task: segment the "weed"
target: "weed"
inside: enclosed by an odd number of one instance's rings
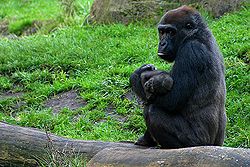
[[[13,84],[9,78],[8,77],[0,76],[0,90],[4,91],[2,90],[8,90],[12,88]]]
[[[59,148],[56,148],[49,134],[46,131],[46,135],[48,140],[47,147],[46,146],[47,153],[44,158],[36,157],[36,158],[38,162],[39,166],[44,167],[61,167],[65,166],[72,167],[85,167],[87,162],[86,158],[81,157],[80,155],[75,152],[75,150],[71,150],[67,149],[60,150]],[[67,144],[63,147],[67,148]]]
[[[60,3],[63,10],[63,15],[66,17],[72,17],[74,16],[76,11],[75,11],[76,9],[75,4],[75,0],[59,0]]]

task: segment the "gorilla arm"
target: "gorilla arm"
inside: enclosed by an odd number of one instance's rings
[[[179,50],[176,57],[174,66],[171,71],[171,76],[174,80],[174,84],[172,88],[168,94],[162,95],[157,96],[154,102],[153,102],[155,106],[160,107],[169,112],[174,112],[180,110],[184,107],[186,107],[187,103],[194,93],[196,88],[199,86],[197,82],[201,79],[201,75],[205,75],[203,74],[206,73],[206,63],[211,55],[211,53],[205,45],[198,41],[190,41],[183,45]]]

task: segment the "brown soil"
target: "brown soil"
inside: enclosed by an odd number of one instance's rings
[[[52,109],[54,113],[58,113],[61,109],[66,108],[70,109],[71,110],[75,110],[77,109],[85,106],[87,102],[85,101],[79,96],[77,91],[75,90],[69,90],[71,91],[61,93],[57,95],[56,95],[50,99],[46,101],[44,105],[46,108],[50,108]]]
[[[22,32],[22,36],[27,36],[32,35],[36,33],[37,33],[38,30],[42,27],[44,23],[41,21],[34,20],[30,26],[24,28]]]
[[[9,99],[12,98],[16,98],[20,100],[18,100],[14,103],[16,104],[13,104],[12,108],[13,110],[17,110],[26,105],[26,102],[25,102],[21,100],[20,99],[24,94],[23,92],[19,92],[13,93],[15,92],[7,91],[9,92],[0,93],[0,101],[3,100]]]
[[[120,97],[123,99],[126,99],[130,101],[136,100],[139,105],[142,105],[143,104],[142,100],[138,98],[134,92],[130,91],[129,91]]]
[[[0,100],[4,100],[10,98],[18,98],[22,97],[24,93],[23,92],[19,92],[15,93],[8,91],[9,92],[0,93]]]
[[[18,34],[12,33],[10,33],[8,29],[9,23],[7,20],[2,20],[4,21],[0,21],[0,37],[5,37],[9,39],[18,39],[18,36],[28,36],[36,34],[42,27],[50,27],[52,31],[53,27],[53,25],[52,27],[54,21],[52,20],[46,20],[42,21],[38,20],[34,20],[31,25],[29,25],[23,28]]]
[[[0,34],[3,36],[7,36],[8,34],[8,28],[9,22],[6,20],[2,21],[0,23]]]
[[[109,116],[115,119],[120,122],[125,122],[127,118],[118,114],[117,115],[116,109],[113,105],[109,105],[106,109],[106,113],[105,111],[106,116]]]

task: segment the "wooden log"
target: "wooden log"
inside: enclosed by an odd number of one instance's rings
[[[91,141],[75,140],[57,136],[52,134],[48,134],[37,129],[32,128],[28,128],[11,125],[1,122],[0,123],[0,165],[9,166],[21,166],[19,165],[28,166],[37,166],[37,159],[42,159],[47,157],[50,150],[51,145],[53,146],[53,150],[61,151],[61,152],[78,155],[85,158],[89,159],[91,158],[100,151],[105,148],[117,147],[136,148],[140,147],[130,143],[121,143],[95,141]]]
[[[233,167],[242,166],[250,166],[250,149],[218,147],[198,147],[166,150],[160,149],[153,149],[136,146],[132,143],[121,143],[93,141],[86,141],[69,139],[46,133],[33,128],[28,128],[11,125],[1,122],[0,123],[0,166],[37,166],[37,160],[48,157],[48,151],[52,145],[54,150],[61,151],[65,154],[76,155],[89,160],[88,166],[165,166],[235,166]]]

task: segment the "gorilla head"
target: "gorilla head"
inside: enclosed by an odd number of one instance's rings
[[[191,8],[186,6],[182,6],[182,7],[170,11],[165,14],[162,18],[158,26],[159,36],[160,42],[159,40],[158,54],[161,58],[170,62],[174,61],[178,50],[181,45],[187,40],[191,38],[198,38],[202,36],[203,35],[200,35],[196,36],[196,33],[200,32],[204,32],[204,30],[207,26],[204,23],[200,14],[195,10]]]

